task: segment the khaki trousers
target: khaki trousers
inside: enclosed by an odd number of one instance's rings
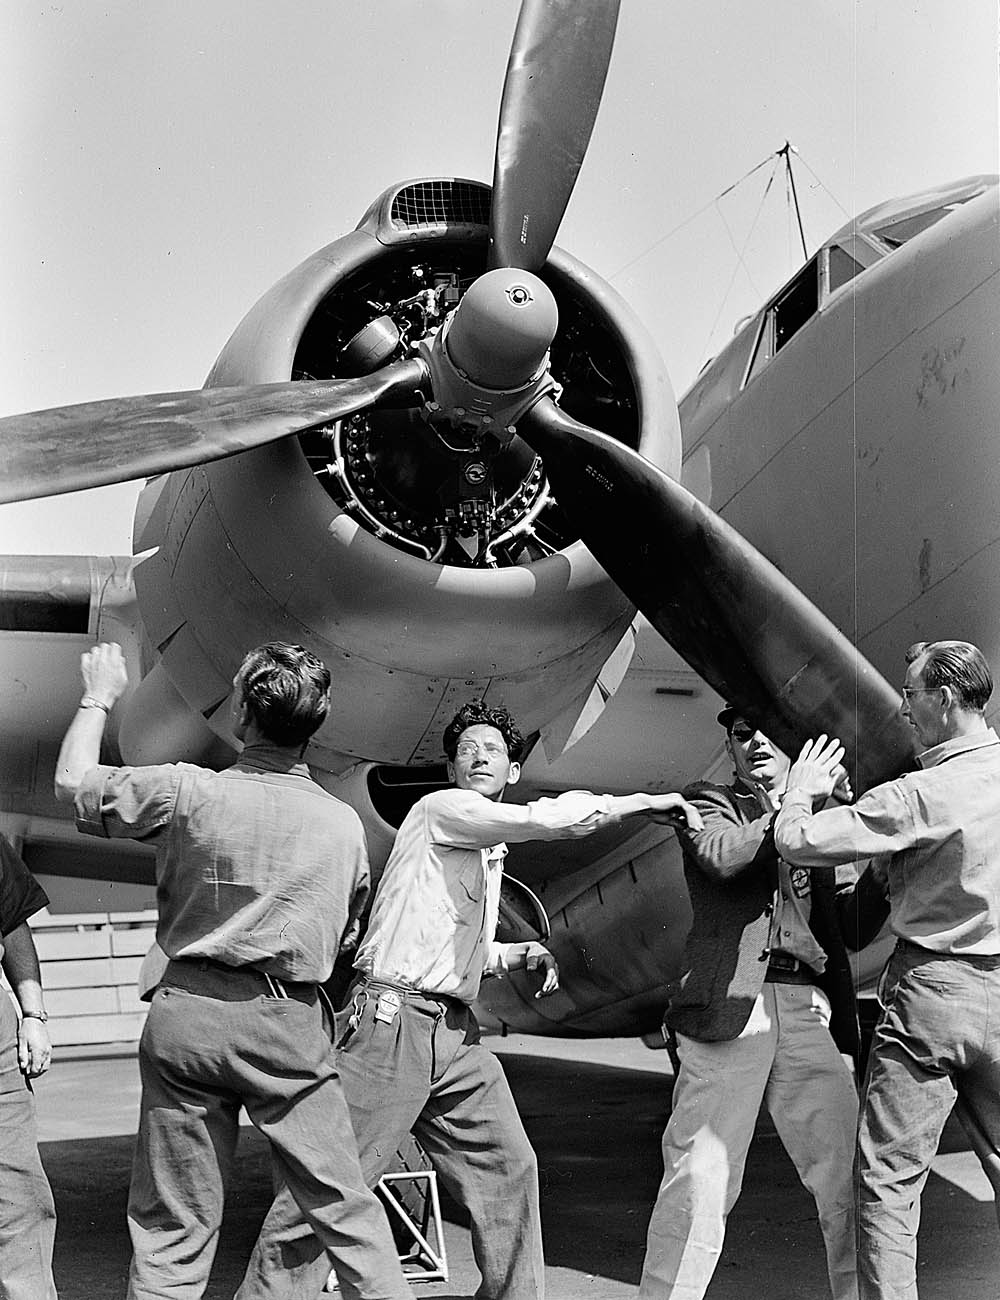
[[[5,1300],[55,1300],[56,1292],[51,1271],[56,1219],[52,1194],[39,1157],[34,1099],[18,1066],[17,1049],[18,1022],[8,994],[0,990],[0,1296]]]
[[[270,1143],[274,1168],[318,1238],[323,1259],[335,1269],[344,1300],[407,1300],[411,1297],[381,1204],[364,1185],[346,1106],[330,1048],[330,1038],[315,986],[298,986],[295,997],[272,997],[259,973],[192,961],[171,963],[155,993],[140,1044],[142,1099],[128,1210],[133,1252],[127,1300],[197,1300],[205,1290],[217,1245],[226,1187],[235,1150],[241,1106]]]
[[[862,1300],[917,1300],[917,1236],[922,1192],[945,1124],[957,1097],[991,1151],[1000,1151],[1000,959],[993,956],[941,957],[900,940],[889,963],[884,983],[884,1010],[874,1037],[859,1130],[860,1275]]]
[[[736,1040],[705,1043],[677,1035],[681,1067],[674,1088],[672,1112],[663,1138],[664,1174],[649,1226],[639,1300],[703,1300],[721,1253],[727,1216],[739,1197],[747,1153],[762,1100],[803,1182],[815,1197],[826,1250],[829,1280],[834,1300],[857,1300],[855,1196],[853,1170],[858,1102],[852,1075],[828,1031],[830,1008],[825,995],[813,985],[765,983],[744,1030]]]
[[[479,1043],[479,1031],[471,1009],[455,1001],[397,989],[401,1008],[388,1020],[378,1019],[379,997],[387,986],[362,980],[353,987],[344,1010],[338,1017],[338,1062],[366,1180],[373,1185],[389,1166],[399,1145],[412,1130],[446,1188],[469,1212],[474,1256],[482,1277],[476,1300],[544,1300],[544,1277],[536,1158],[525,1134],[508,1084],[496,1056]],[[326,1276],[321,1259],[317,1268],[318,1243],[287,1192],[281,1189],[267,1218],[236,1300],[300,1300],[316,1295]]]

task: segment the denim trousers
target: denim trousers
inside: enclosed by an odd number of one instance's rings
[[[128,1300],[197,1300],[205,1290],[217,1246],[227,1184],[236,1147],[241,1106],[270,1144],[274,1168],[320,1241],[324,1260],[334,1268],[345,1300],[406,1300],[411,1296],[382,1207],[363,1181],[342,1089],[331,1057],[329,1032],[316,986],[296,986],[292,997],[272,996],[260,973],[195,961],[171,962],[152,1001],[139,1049],[142,1098],[127,1217],[134,1251],[129,1277]]]
[[[374,1186],[411,1130],[447,1189],[469,1212],[473,1253],[482,1278],[476,1300],[543,1300],[544,1276],[536,1158],[526,1136],[502,1068],[492,1053],[480,1044],[478,1026],[470,1008],[453,1000],[397,989],[402,1004],[389,1021],[378,1019],[379,995],[386,987],[363,979],[353,986],[344,1011],[338,1017],[337,1067],[343,1080],[365,1179]],[[316,1242],[285,1189],[280,1190],[267,1218],[237,1300],[295,1300],[317,1294],[327,1275]]]
[[[0,1295],[6,1300],[55,1300],[52,1263],[56,1218],[51,1190],[39,1158],[34,1100],[18,1064],[17,1049],[18,1021],[9,996],[0,989]]]
[[[1000,1151],[1000,957],[941,957],[901,940],[889,962],[883,989],[884,1010],[873,1041],[859,1127],[859,1174],[860,1220],[859,1269],[862,1300],[917,1300],[916,1246],[921,1194],[946,1121],[957,1097],[994,1151]]]
[[[830,1006],[825,994],[813,985],[765,983],[742,1033],[735,1040],[702,1042],[677,1034],[680,1069],[674,1085],[672,1111],[663,1138],[664,1175],[651,1216],[639,1300],[700,1300],[706,1293],[722,1251],[727,1218],[740,1193],[747,1155],[762,1100],[802,1181],[815,1198],[826,1251],[829,1282],[834,1300],[857,1300],[856,1221],[853,1170],[858,1101],[852,1073],[829,1033]]]

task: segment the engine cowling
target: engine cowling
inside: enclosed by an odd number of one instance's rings
[[[309,749],[309,762],[335,774],[361,759],[404,765],[439,761],[442,728],[462,702],[475,695],[508,705],[529,734],[584,706],[603,667],[628,632],[634,611],[564,521],[545,483],[544,467],[515,435],[496,440],[473,416],[440,430],[420,412],[379,412],[216,463],[149,481],[140,501],[134,546],[147,554],[136,567],[136,586],[147,637],[147,672],[126,713],[119,738],[127,761],[223,760],[232,674],[249,646],[274,638],[307,644],[332,667],[335,683],[332,713]],[[209,387],[339,374],[415,350],[440,325],[485,264],[488,187],[442,179],[394,187],[379,198],[356,231],[313,255],[266,294],[238,327],[209,376]],[[551,371],[566,409],[632,445],[674,474],[681,452],[676,410],[666,373],[649,336],[615,292],[569,255],[554,250],[542,275],[558,303],[560,326],[551,354]]]

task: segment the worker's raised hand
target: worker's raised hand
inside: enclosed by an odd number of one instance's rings
[[[81,672],[83,680],[84,694],[110,708],[128,687],[128,677],[123,653],[120,645],[116,643],[100,643],[81,656]]]
[[[842,784],[848,778],[843,763],[845,751],[840,741],[824,734],[805,743],[797,759],[790,769],[786,788],[787,792],[798,791],[806,794],[815,800],[828,798],[837,786]]]

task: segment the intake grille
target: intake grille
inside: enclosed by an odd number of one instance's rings
[[[400,190],[393,200],[389,217],[396,229],[433,228],[444,229],[458,225],[487,226],[489,221],[491,191],[487,186],[465,181],[445,179],[420,182]]]

